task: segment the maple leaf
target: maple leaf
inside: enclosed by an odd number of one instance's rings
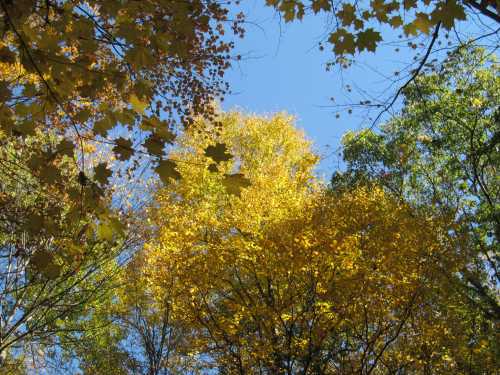
[[[380,33],[376,31],[372,28],[369,28],[364,31],[357,33],[357,46],[359,51],[367,50],[373,52],[375,51],[378,42],[382,40]]]
[[[102,185],[107,185],[108,182],[110,177],[111,177],[112,173],[107,167],[106,163],[99,163],[94,169],[94,179],[100,183]]]
[[[403,21],[401,17],[402,16],[395,16],[391,18],[390,17],[389,23],[393,28],[397,28],[403,25]]]
[[[348,32],[346,29],[340,28],[334,32],[330,34],[329,38],[329,42],[333,44],[334,48],[334,52],[339,55],[348,54],[355,54],[355,43],[353,34]]]
[[[143,145],[151,155],[154,155],[160,157],[162,156],[165,144],[165,141],[159,137],[155,134],[151,134],[146,140]]]
[[[357,18],[355,14],[355,8],[352,4],[346,3],[347,4],[343,4],[342,10],[338,12],[338,16],[342,21],[342,25],[344,26],[348,26],[354,23],[354,22]]]
[[[121,137],[115,140],[115,145],[113,148],[114,153],[116,154],[119,160],[124,161],[129,159],[133,155],[134,151],[132,147],[132,142],[129,140]]]
[[[65,155],[71,157],[74,155],[74,147],[75,149],[74,143],[66,139],[62,139],[58,144],[56,148],[57,152],[62,155]]]
[[[241,189],[251,186],[250,180],[240,173],[225,175],[222,183],[228,193],[233,195],[240,196],[241,194]]]
[[[36,252],[31,258],[31,265],[39,272],[44,276],[49,279],[54,279],[58,277],[61,271],[61,267],[55,263],[53,255],[46,251],[42,250]]]
[[[102,136],[106,136],[109,130],[113,127],[115,123],[113,122],[109,116],[104,116],[104,117],[94,122],[93,129],[95,133]]]
[[[416,14],[416,19],[412,22],[414,23],[416,28],[422,32],[429,35],[430,29],[433,25],[433,24],[429,18],[428,14],[427,14],[420,12]]]
[[[146,107],[147,109],[148,104],[145,102],[141,100],[134,94],[132,94],[129,100],[132,107],[138,114],[144,114]]]
[[[213,173],[217,173],[218,172],[218,168],[216,163],[213,163],[209,165],[207,169],[211,172]]]
[[[233,156],[231,154],[227,152],[227,148],[225,144],[221,143],[216,143],[215,145],[211,145],[205,148],[205,156],[212,158],[216,163],[217,163],[230,160]]]
[[[156,172],[164,183],[166,184],[170,183],[171,178],[172,179],[177,180],[181,179],[181,174],[177,171],[176,167],[176,163],[173,161],[168,159],[166,160],[160,160],[157,167],[155,169]]]
[[[40,171],[40,179],[44,181],[45,183],[52,184],[54,183],[61,178],[60,169],[56,166],[52,164],[51,164],[44,166]]]
[[[440,21],[442,22],[444,28],[450,30],[454,25],[456,20],[466,20],[466,15],[463,6],[457,3],[456,0],[450,0],[445,2],[439,3],[439,5],[431,14],[431,19],[435,25]]]

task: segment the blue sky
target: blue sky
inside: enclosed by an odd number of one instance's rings
[[[339,146],[341,135],[350,129],[358,129],[364,124],[362,116],[355,114],[349,115],[345,112],[336,118],[337,110],[331,106],[330,98],[334,97],[337,103],[344,103],[350,101],[344,85],[356,83],[364,89],[381,89],[381,77],[364,66],[350,69],[341,75],[339,71],[326,72],[325,65],[332,53],[319,51],[318,42],[325,37],[325,20],[320,17],[309,17],[302,22],[284,23],[270,7],[264,7],[259,0],[246,2],[245,11],[249,22],[246,26],[247,32],[244,39],[236,41],[237,53],[242,54],[242,61],[234,65],[226,76],[233,92],[226,97],[222,107],[226,110],[238,108],[250,113],[269,114],[280,111],[286,111],[296,116],[297,126],[305,131],[307,135],[314,143],[315,151],[324,157],[317,172],[327,178],[341,165],[336,150]],[[383,62],[383,70],[390,70],[395,63]],[[364,58],[374,63],[374,55],[370,54]],[[379,64],[382,59],[377,58]]]
[[[354,112],[351,116],[345,111],[336,119],[337,109],[332,107],[329,98],[334,97],[337,104],[352,103],[361,100],[391,97],[408,78],[409,68],[413,69],[416,65],[409,66],[416,52],[426,48],[429,37],[425,36],[415,39],[400,38],[394,30],[382,27],[383,38],[388,41],[379,47],[375,54],[367,53],[355,57],[356,65],[341,74],[339,70],[329,72],[325,71],[325,64],[333,55],[327,45],[324,52],[319,51],[318,42],[327,36],[327,20],[318,15],[307,18],[301,22],[284,23],[272,8],[264,6],[263,2],[258,0],[248,0],[242,6],[247,19],[245,39],[236,41],[236,53],[242,54],[242,61],[234,65],[226,76],[233,92],[225,98],[222,108],[228,110],[238,108],[254,114],[269,114],[279,111],[286,111],[296,116],[298,127],[304,129],[307,135],[315,143],[315,151],[323,158],[317,171],[319,175],[328,179],[334,170],[342,166],[338,153],[341,135],[350,129],[356,129],[373,124],[366,116],[366,111]],[[465,41],[479,31],[486,32],[489,28],[473,18],[472,21],[457,25],[457,32]],[[436,44],[437,51],[430,56],[443,59],[447,40],[441,37]],[[416,50],[411,50],[407,45],[409,41],[423,44]],[[370,115],[375,117],[379,110],[373,110]],[[351,85],[351,93],[346,88],[347,84]],[[375,28],[380,30],[381,26],[377,24]]]
[[[314,22],[283,24],[272,9],[263,7],[259,2],[249,2],[247,18],[256,25],[248,24],[245,39],[237,41],[237,52],[242,55],[242,61],[234,66],[228,73],[226,77],[231,86],[232,93],[226,97],[223,106],[225,110],[239,108],[251,113],[268,114],[284,110],[296,116],[298,127],[304,129],[310,139],[314,141],[316,151],[325,155],[338,146],[341,135],[345,130],[354,126],[354,122],[343,118],[336,120],[334,111],[320,107],[329,104],[328,98],[339,92],[339,80],[334,74],[325,72],[324,65],[328,56],[318,50],[317,42],[322,33],[322,22]],[[333,169],[334,158],[331,157],[323,161],[321,168],[329,175]]]

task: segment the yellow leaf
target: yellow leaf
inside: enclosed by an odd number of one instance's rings
[[[97,234],[99,238],[100,239],[106,241],[111,241],[113,237],[113,230],[111,226],[106,222],[102,222],[104,223],[100,223],[97,229]]]
[[[129,100],[132,107],[134,111],[135,111],[139,114],[144,114],[146,107],[147,109],[148,104],[145,102],[141,100],[134,94],[132,94]]]

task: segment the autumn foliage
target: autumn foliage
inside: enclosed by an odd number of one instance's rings
[[[397,0],[385,1],[267,0],[263,6],[272,7],[285,22],[302,21],[306,16],[325,15],[328,25],[319,49],[330,46],[333,56],[326,68],[355,66],[360,54],[406,44],[415,59],[387,82],[398,87],[389,100],[372,97],[360,89],[364,100],[346,107],[348,113],[359,107],[379,110],[369,128],[347,132],[342,140],[343,165],[327,183],[316,173],[321,157],[286,112],[265,116],[224,111],[218,108],[230,88],[223,75],[242,56],[233,54],[236,40],[244,36],[245,17],[238,1],[198,0],[0,0],[0,375],[57,374],[151,375],[440,374],[496,374],[500,366],[499,246],[500,226],[499,154],[500,94],[499,66],[496,57],[500,0]],[[472,40],[464,40],[458,23],[475,20]],[[387,31],[397,31],[399,42],[390,42]],[[493,40],[490,50],[475,47]]]
[[[158,196],[158,206],[151,210],[152,220],[158,227],[158,239],[146,245],[147,270],[154,293],[161,296],[163,290],[174,290],[175,318],[188,322],[197,333],[191,351],[228,373],[273,373],[277,374],[314,373],[385,373],[405,369],[412,372],[450,373],[466,366],[464,356],[472,360],[491,364],[486,341],[476,344],[467,355],[454,343],[475,329],[468,320],[462,321],[465,311],[446,304],[456,296],[452,280],[462,261],[447,237],[446,223],[429,219],[408,206],[395,200],[378,188],[368,189],[361,188],[341,195],[328,193],[313,176],[312,171],[316,158],[301,134],[293,127],[291,118],[280,114],[269,119],[230,114],[223,117],[224,126],[216,140],[226,142],[235,158],[215,172],[209,171],[210,160],[202,153],[207,140],[193,129],[177,152],[182,180],[161,190]],[[244,172],[250,183],[236,194],[225,188],[223,176],[228,171]]]

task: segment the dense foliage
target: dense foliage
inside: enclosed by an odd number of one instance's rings
[[[489,317],[497,321],[500,317],[500,308],[497,298],[499,276],[499,237],[500,219],[499,158],[500,86],[498,62],[482,50],[464,48],[451,55],[438,71],[422,76],[404,91],[405,106],[401,114],[382,127],[380,133],[367,129],[346,134],[344,138],[344,159],[347,165],[346,172],[334,175],[333,182],[334,188],[341,189],[362,184],[380,184],[393,194],[406,201],[427,211],[429,216],[444,215],[450,217],[456,224],[451,233],[461,239],[459,249],[468,258],[468,263],[461,271],[467,299],[480,306]]]
[[[413,209],[378,188],[357,188],[339,195],[326,192],[314,179],[312,171],[316,158],[303,138],[291,125],[291,119],[280,115],[267,119],[226,115],[223,129],[215,140],[226,143],[236,160],[226,161],[217,172],[209,171],[211,160],[202,153],[208,140],[193,128],[176,154],[183,179],[159,192],[158,207],[152,208],[152,220],[158,227],[158,240],[147,244],[145,251],[153,294],[162,297],[165,290],[175,291],[172,300],[174,317],[190,326],[196,333],[190,350],[223,373],[324,374],[408,372],[413,373],[445,373],[465,371],[468,367],[492,371],[496,365],[493,329],[477,310],[454,304],[460,297],[453,277],[466,261],[463,253],[456,251],[454,239],[449,238],[446,219],[426,217],[425,212]],[[228,171],[238,171],[248,176],[250,184],[233,195],[221,179]]]
[[[477,40],[498,36],[499,0],[373,1],[267,0],[287,22],[302,19],[307,13],[327,15],[330,27],[320,49],[330,42],[337,63],[346,68],[364,51],[379,51],[388,40],[386,29],[398,30],[411,49],[422,48],[392,100],[369,104],[385,112],[402,98],[401,110],[381,127],[346,133],[343,139],[344,170],[336,172],[328,186],[314,174],[319,158],[292,118],[283,112],[269,117],[217,111],[216,101],[229,91],[223,75],[231,64],[235,37],[243,37],[244,14],[239,13],[239,2],[211,0],[0,0],[1,39],[0,44],[0,375],[55,374],[155,375],[192,374],[491,374],[499,371],[499,208],[500,74],[494,51],[474,48],[473,42],[460,40],[457,23],[481,15]],[[436,50],[444,31],[456,34],[460,47],[454,51]],[[439,63],[428,60],[435,54],[448,57]]]

